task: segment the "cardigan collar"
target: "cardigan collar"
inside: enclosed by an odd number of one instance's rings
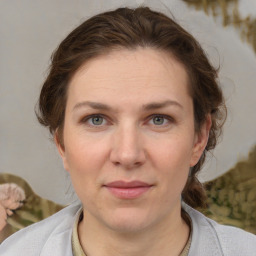
[[[222,256],[224,255],[216,232],[213,226],[214,222],[206,217],[202,214],[189,206],[182,201],[182,207],[189,215],[192,221],[193,230],[192,231],[192,240],[191,245],[188,256],[202,255],[213,256]],[[41,256],[47,256],[51,255],[54,247],[55,252],[60,252],[59,255],[66,256],[72,255],[71,237],[72,233],[72,229],[77,216],[81,210],[81,205],[76,207],[76,213],[68,218],[53,231],[47,240],[41,252]]]

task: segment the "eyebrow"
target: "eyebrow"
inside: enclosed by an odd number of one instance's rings
[[[171,100],[165,100],[167,101],[159,102],[153,102],[148,104],[144,104],[142,107],[142,109],[147,111],[152,110],[163,108],[171,105],[176,106],[182,109],[183,109],[183,106],[179,103],[177,101]],[[95,102],[88,101],[84,101],[79,103],[78,103],[74,106],[73,111],[80,108],[88,106],[93,109],[102,110],[113,110],[113,108],[106,104]]]
[[[113,109],[109,106],[105,104],[101,103],[94,102],[88,101],[85,101],[78,103],[74,106],[73,111],[82,107],[84,107],[88,106],[94,109],[105,110],[111,110]]]
[[[145,110],[151,110],[158,109],[169,106],[170,105],[176,106],[182,109],[183,109],[183,106],[179,103],[177,101],[171,100],[167,100],[163,102],[154,102],[147,104],[143,105],[142,109],[143,108]]]

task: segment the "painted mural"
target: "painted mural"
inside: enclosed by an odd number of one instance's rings
[[[256,145],[248,155],[248,158],[238,161],[235,166],[219,177],[204,184],[207,190],[208,200],[208,209],[204,213],[219,223],[231,225],[239,227],[256,234]],[[241,40],[246,41],[252,48],[256,55],[256,17],[249,15],[242,17],[239,10],[239,0],[183,0],[189,6],[198,10],[203,10],[208,15],[212,15],[214,19],[221,18],[222,27],[233,26],[240,35]],[[255,141],[256,137],[251,139]]]
[[[246,18],[242,18],[238,8],[238,4],[239,0],[182,0],[190,6],[192,6],[198,9],[203,9],[207,15],[212,15],[216,18],[218,17],[222,17],[222,24],[224,27],[229,26],[234,26],[237,30],[240,35],[242,40],[246,40],[253,48],[256,54],[256,18],[249,14]]]

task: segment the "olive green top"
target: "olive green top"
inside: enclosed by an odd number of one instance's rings
[[[82,209],[80,213],[79,213],[77,218],[74,224],[72,232],[72,246],[73,256],[86,256],[86,255],[83,250],[80,243],[78,233],[78,225],[80,221],[81,221],[83,217],[83,214]]]

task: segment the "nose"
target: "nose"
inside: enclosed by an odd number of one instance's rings
[[[138,128],[134,126],[130,125],[126,125],[117,129],[113,136],[113,142],[110,155],[110,160],[116,165],[122,166],[124,168],[129,170],[140,166],[144,164],[146,160],[146,155],[141,135]]]

